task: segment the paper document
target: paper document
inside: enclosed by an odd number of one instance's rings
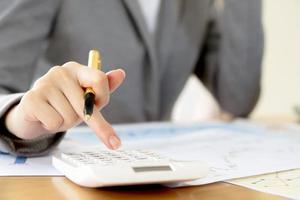
[[[239,179],[228,181],[230,183],[242,186],[253,189],[258,191],[265,192],[290,198],[295,199],[300,199],[300,169],[296,169],[292,170],[274,173],[270,174],[257,176],[246,178]]]
[[[74,140],[67,139],[62,141],[62,142],[59,146],[59,148],[55,149],[51,154],[47,156],[37,157],[29,157],[17,156],[10,155],[6,152],[4,152],[0,151],[0,176],[56,176],[63,175],[53,167],[51,163],[52,161],[52,154],[56,153],[57,152],[61,149],[68,149],[82,146],[82,145]]]
[[[31,158],[21,157],[15,157],[3,152],[0,152],[0,176],[50,176],[61,175],[61,173],[60,173],[51,166],[51,160],[50,156],[42,157]]]
[[[291,169],[300,168],[300,134],[299,129],[292,129],[295,131],[271,131],[266,129],[266,127],[246,122],[240,122],[231,124],[215,123],[196,125],[155,124],[146,124],[116,127],[119,134],[122,139],[124,149],[152,149],[178,160],[202,160],[210,165],[210,174],[205,178],[194,181],[177,184],[173,186],[197,185],[232,179],[232,178],[243,177]],[[73,139],[79,140],[87,143],[90,142],[97,143],[97,139],[95,135],[85,136],[78,131],[78,133],[73,133]]]
[[[300,168],[300,135],[298,131],[290,132],[275,132],[269,131],[264,127],[257,126],[250,123],[233,123],[229,124],[219,123],[213,123],[193,125],[177,125],[165,123],[152,123],[148,124],[115,126],[116,131],[122,139],[123,149],[150,149],[166,155],[178,160],[200,160],[206,162],[210,167],[210,171],[207,177],[194,181],[181,183],[173,186],[197,185],[243,177],[291,169]],[[61,175],[51,165],[51,156],[38,158],[24,158],[18,161],[15,157],[0,154],[0,175],[4,176],[13,175]],[[62,143],[56,151],[84,147],[90,147],[94,145],[99,145],[103,147],[96,135],[92,133],[90,129],[86,128],[76,128],[70,130]]]

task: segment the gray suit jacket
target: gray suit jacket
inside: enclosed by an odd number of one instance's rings
[[[223,12],[215,13],[212,0],[163,0],[156,35],[152,37],[148,32],[142,13],[136,0],[13,0],[0,0],[0,113],[2,117],[2,124],[0,133],[2,146],[13,153],[28,155],[37,155],[47,152],[51,146],[56,145],[63,134],[41,138],[31,141],[25,141],[15,137],[8,133],[3,124],[3,117],[9,108],[20,100],[22,93],[28,90],[36,79],[45,73],[54,65],[60,65],[71,60],[86,64],[87,60],[87,52],[91,49],[100,49],[103,56],[103,63],[105,71],[118,67],[123,67],[128,74],[124,83],[112,96],[110,103],[102,112],[109,122],[113,123],[167,120],[170,116],[173,105],[189,76],[194,72],[207,86],[219,102],[223,109],[237,116],[246,116],[253,108],[258,98],[262,55],[263,41],[261,19],[261,0],[225,0]]]

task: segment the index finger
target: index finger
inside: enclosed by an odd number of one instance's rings
[[[109,149],[117,149],[121,146],[121,142],[119,138],[112,127],[105,119],[102,115],[97,109],[98,108],[94,107],[93,113],[90,119],[88,120],[84,120],[87,125],[93,130],[94,130],[96,134]]]
[[[66,97],[80,118],[85,121],[85,122],[89,127],[95,131],[95,132],[100,138],[107,147],[111,149],[117,149],[120,145],[121,143],[115,132],[111,126],[103,117],[100,113],[99,108],[95,106],[94,107],[93,113],[91,117],[88,121],[86,121],[83,114],[84,104],[84,92],[77,80],[74,80],[74,78],[70,77],[64,79],[63,83],[59,83],[58,86]]]

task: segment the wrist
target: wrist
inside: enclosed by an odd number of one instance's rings
[[[42,135],[47,133],[47,131],[42,127],[41,123],[32,121],[27,121],[24,116],[19,110],[18,105],[14,105],[3,117],[4,117],[4,124],[8,132],[9,132],[15,136],[22,139],[34,139]]]

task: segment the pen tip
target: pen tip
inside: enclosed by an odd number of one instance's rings
[[[86,121],[90,120],[91,116],[91,115],[86,114],[85,117],[85,118]]]

